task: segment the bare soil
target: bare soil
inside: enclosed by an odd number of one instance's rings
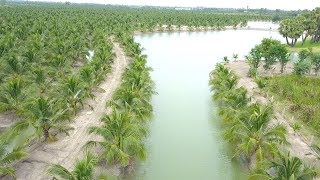
[[[97,139],[95,135],[88,133],[88,128],[92,126],[96,126],[100,124],[100,120],[103,115],[111,112],[111,108],[106,108],[106,102],[111,100],[113,94],[120,85],[122,75],[128,63],[128,60],[119,44],[112,40],[116,57],[112,66],[112,71],[102,83],[99,87],[105,91],[95,91],[95,100],[87,100],[86,104],[90,105],[93,109],[88,107],[81,111],[75,118],[71,126],[75,129],[69,133],[70,135],[59,139],[57,142],[49,143],[38,143],[30,147],[28,158],[20,162],[15,165],[16,171],[16,178],[19,180],[36,180],[51,179],[46,172],[49,165],[57,163],[71,170],[77,160],[82,158],[83,154],[83,147],[87,141]]]
[[[298,133],[295,133],[293,129],[290,124],[289,120],[285,118],[284,113],[279,111],[279,109],[275,108],[275,116],[273,120],[272,119],[272,124],[276,124],[280,123],[286,127],[288,132],[287,139],[290,144],[285,147],[290,151],[291,155],[295,156],[313,165],[319,165],[319,160],[317,159],[317,155],[315,151],[311,147],[312,142],[302,135]],[[233,71],[234,71],[239,78],[238,86],[246,88],[249,96],[251,96],[253,102],[259,102],[263,104],[271,103],[275,100],[271,97],[262,93],[258,86],[252,78],[248,77],[249,65],[244,61],[238,61],[236,62],[231,62],[226,65]],[[262,68],[259,68],[259,74],[266,76],[273,74],[279,74],[280,70],[280,64],[276,64],[274,70],[269,72],[265,72]],[[285,73],[289,73],[292,72],[293,64],[288,64]]]
[[[18,122],[19,118],[17,116],[14,112],[6,112],[0,115],[0,133],[6,130],[12,125],[17,122]]]

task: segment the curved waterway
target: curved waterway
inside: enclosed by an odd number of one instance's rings
[[[231,161],[230,150],[227,143],[223,140],[221,127],[219,125],[219,118],[217,114],[217,108],[211,98],[211,93],[208,85],[209,75],[210,71],[214,69],[216,63],[221,62],[223,57],[227,55],[231,60],[233,52],[239,54],[239,60],[249,52],[252,47],[257,44],[264,38],[283,39],[277,32],[245,30],[226,30],[228,31],[196,32],[154,33],[135,36],[136,42],[140,43],[144,49],[144,54],[148,55],[148,64],[153,68],[152,77],[156,84],[156,90],[158,94],[154,96],[152,102],[154,109],[154,118],[150,125],[150,134],[147,141],[148,153],[147,161],[139,163],[133,179],[142,180],[217,180],[240,179],[244,178],[244,174],[238,167],[237,163]]]

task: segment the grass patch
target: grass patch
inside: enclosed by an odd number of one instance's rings
[[[296,120],[301,121],[309,127],[313,128],[320,135],[320,78],[312,77],[304,77],[292,75],[286,76],[277,76],[264,78],[267,82],[267,90],[283,103],[287,105],[289,111],[294,115]]]
[[[303,46],[302,45],[302,41],[298,41],[294,47],[292,47],[288,45],[287,46],[288,50],[292,52],[298,52],[304,49],[307,49],[312,48],[313,50],[313,52],[320,52],[320,42],[316,43],[311,43],[311,38],[308,38]]]

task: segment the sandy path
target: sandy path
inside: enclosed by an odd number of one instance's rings
[[[36,145],[38,146],[31,151],[29,157],[16,165],[17,173],[17,179],[24,180],[35,180],[50,179],[46,173],[48,165],[52,163],[57,163],[67,168],[72,168],[76,160],[81,158],[83,153],[82,148],[86,142],[95,138],[94,135],[88,134],[87,129],[92,126],[99,125],[100,119],[105,113],[110,112],[110,109],[106,109],[106,102],[111,99],[112,95],[119,86],[121,82],[121,77],[128,63],[128,61],[124,54],[122,49],[118,43],[113,42],[114,46],[114,52],[116,55],[112,69],[112,71],[107,77],[107,78],[99,87],[105,90],[105,92],[95,93],[95,100],[88,100],[88,104],[92,106],[94,110],[88,108],[83,110],[76,116],[72,125],[75,130],[70,132],[70,136],[65,137],[60,139],[54,143]]]
[[[311,142],[308,142],[302,135],[295,133],[293,129],[289,123],[285,118],[281,112],[275,110],[275,117],[271,123],[279,123],[283,125],[287,128],[288,133],[287,135],[287,139],[290,144],[287,148],[291,154],[298,157],[306,162],[313,164],[317,164],[319,163],[317,159],[316,153],[312,150],[311,146]],[[253,79],[248,77],[247,73],[249,69],[249,65],[243,61],[239,61],[237,62],[230,62],[227,66],[233,71],[240,77],[238,84],[239,88],[241,86],[247,89],[248,95],[252,97],[252,102],[259,102],[263,104],[269,103],[273,98],[264,97],[260,92],[258,86]],[[286,70],[290,71],[291,67]],[[280,67],[275,67],[278,69]]]

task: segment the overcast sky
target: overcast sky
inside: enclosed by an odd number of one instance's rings
[[[166,6],[172,6],[195,7],[208,7],[229,8],[245,8],[248,6],[251,8],[257,8],[280,9],[292,10],[303,9],[313,9],[316,7],[320,7],[320,0],[67,0],[67,1],[71,2],[82,3],[89,3],[110,4],[133,5],[143,5]],[[59,1],[64,3],[66,0],[45,0],[43,1],[55,2]]]

